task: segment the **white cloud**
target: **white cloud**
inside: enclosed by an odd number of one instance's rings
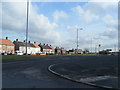
[[[71,9],[76,13],[81,14],[84,14],[84,11],[82,7],[78,5],[79,6],[77,6]]]
[[[117,30],[112,29],[108,29],[108,30],[100,34],[102,36],[107,37],[107,39],[117,39],[118,38],[118,34]]]
[[[83,18],[86,22],[90,22],[98,20],[100,20],[101,16],[102,17],[108,13],[110,13],[114,14],[118,13],[118,8],[117,10],[118,6],[118,3],[116,2],[91,2],[87,3],[85,5],[81,6],[79,5],[72,8],[72,11],[76,13],[79,17],[79,18]]]
[[[79,29],[83,29],[77,25],[73,25],[75,26],[67,26],[66,29],[71,31]]]
[[[13,31],[14,29],[14,31],[18,30],[22,30],[22,31],[26,28],[24,28],[26,24],[25,25],[26,21],[26,18],[25,20],[26,16],[26,10],[25,6],[26,8],[26,3],[9,3],[5,2],[7,3],[2,3],[2,29],[4,30],[8,29]]]
[[[61,20],[64,20],[68,18],[68,16],[66,12],[62,11],[56,11],[53,13],[54,21],[52,22],[50,21],[48,17],[47,17],[43,14],[39,14],[35,11],[37,7],[34,8],[30,3],[29,26],[29,40],[36,41],[40,43],[47,43],[52,45],[57,46],[68,48],[76,48],[76,31],[77,25],[75,26],[67,26],[69,36],[66,35],[66,37],[70,37],[66,39],[60,38],[63,36],[58,32],[56,30],[58,27],[59,29],[59,25],[57,23]],[[26,3],[15,3],[11,2],[13,3],[5,3],[3,4],[2,13],[3,18],[2,27],[3,30],[8,30],[12,32],[21,33],[25,33],[26,27]],[[91,22],[97,20],[103,20],[105,25],[114,26],[116,25],[116,21],[111,15],[107,15],[102,19],[100,19],[101,14],[100,14],[101,12],[109,9],[112,5],[111,6],[106,4],[106,5],[101,6],[101,4],[99,5],[94,3],[89,3],[83,6],[84,7],[78,6],[74,7],[72,10],[75,12],[82,18],[87,22]],[[107,31],[102,33],[97,37],[104,42],[106,42],[106,46],[109,43],[105,41],[108,41],[115,38],[111,38],[113,37],[117,34],[113,32],[117,30],[108,30],[107,28]],[[89,35],[89,33],[85,34],[81,34],[79,38],[80,38],[79,42],[80,48],[86,48],[90,46],[90,38],[86,35]],[[104,11],[103,14],[105,14]],[[62,21],[63,23],[64,25],[64,22]],[[16,38],[20,39],[17,37],[16,37]],[[97,42],[97,39],[96,40]]]
[[[68,17],[67,13],[66,13],[63,11],[56,11],[53,13],[54,21],[57,22],[60,20],[58,19],[67,19]]]
[[[108,14],[109,15],[106,15],[103,19],[103,20],[107,27],[108,25],[109,29],[110,27],[113,28],[111,27],[117,28],[118,24],[118,20],[113,18],[112,16]]]
[[[98,20],[99,18],[99,16],[94,14],[95,13],[90,12],[92,11],[87,10],[84,14],[84,19],[88,22],[90,22],[94,20]]]
[[[99,16],[95,14],[88,9],[85,9],[80,6],[75,6],[77,7],[72,8],[72,11],[76,13],[80,18],[82,18],[87,22],[91,22],[95,20],[98,20],[99,18]]]
[[[48,18],[49,17],[44,16],[43,14],[39,14],[37,13],[32,5],[33,4],[30,4],[29,17],[29,40],[36,41],[43,43],[53,44],[54,46],[55,42],[56,42],[60,40],[60,38],[61,38],[59,33],[55,31],[55,30],[57,26],[58,25],[54,22],[50,22]],[[16,3],[10,2],[12,3],[5,3],[1,4],[3,5],[2,12],[3,10],[2,15],[3,20],[2,25],[3,32],[5,30],[8,30],[12,32],[16,32],[16,34],[21,33],[25,33],[26,27],[26,3],[21,2],[23,3],[18,2],[20,3]],[[16,37],[16,38],[20,39],[17,37]]]

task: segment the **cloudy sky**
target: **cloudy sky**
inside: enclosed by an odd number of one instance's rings
[[[55,47],[57,46],[66,48],[67,49],[76,48],[77,27],[78,28],[83,28],[83,30],[79,30],[79,48],[83,49],[88,48],[91,50],[91,44],[93,52],[95,47],[99,45],[97,44],[101,44],[101,49],[112,48],[113,48],[117,45],[118,41],[118,33],[117,24],[118,10],[117,12],[118,7],[118,3],[116,2],[30,2],[29,11],[29,40],[32,42],[36,41],[38,43],[45,43],[50,45],[50,44]],[[2,17],[2,28],[2,35],[0,38],[5,38],[6,36],[11,40],[19,39],[21,41],[25,40],[26,20],[26,2],[2,2],[2,13],[0,10],[0,14]]]

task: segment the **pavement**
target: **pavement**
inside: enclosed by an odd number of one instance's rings
[[[84,84],[85,83],[79,83],[68,80],[64,78],[62,78],[49,72],[48,67],[54,64],[56,65],[53,69],[57,72],[62,74],[65,75],[67,74],[68,76],[71,72],[73,74],[72,77],[74,76],[76,79],[76,75],[81,74],[81,76],[86,78],[87,77],[94,76],[99,75],[97,76],[104,75],[108,76],[110,75],[115,76],[118,62],[118,60],[117,56],[61,56],[63,57],[47,58],[32,59],[26,60],[6,60],[2,62],[2,87],[5,88],[96,88],[100,90],[102,90],[102,88],[100,88]],[[113,85],[113,87],[117,87],[116,82],[116,81],[112,80],[113,83],[109,83]],[[95,82],[99,84],[100,84],[99,80]],[[107,81],[106,82],[102,82],[102,84],[105,83],[104,85],[105,85]],[[79,78],[80,79],[78,76],[77,79]],[[82,74],[81,72],[82,70]],[[114,86],[113,84],[114,82]],[[102,67],[104,68],[101,68]]]

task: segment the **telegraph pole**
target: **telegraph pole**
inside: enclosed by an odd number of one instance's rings
[[[29,9],[29,0],[27,0],[27,17],[26,22],[27,20],[26,25],[26,56],[27,54],[27,47],[28,35],[28,21]]]

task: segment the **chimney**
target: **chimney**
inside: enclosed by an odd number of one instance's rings
[[[35,44],[37,43],[35,42],[34,42]]]
[[[48,44],[45,45],[48,46]]]
[[[18,39],[15,40],[18,41]]]
[[[51,46],[51,45],[50,44],[50,46]]]
[[[8,40],[8,37],[6,37],[6,40]]]
[[[45,45],[45,44],[44,43],[44,45]]]
[[[29,42],[30,44],[30,41]]]

